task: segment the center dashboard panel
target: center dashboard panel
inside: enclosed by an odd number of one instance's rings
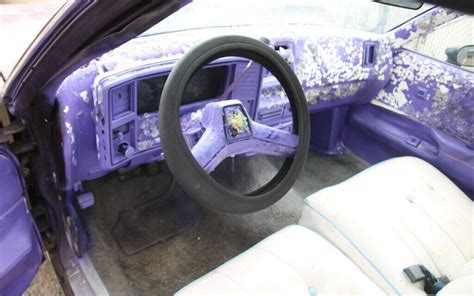
[[[98,155],[102,167],[108,169],[134,165],[164,159],[160,143],[158,112],[163,89],[174,62],[162,63],[157,62],[136,67],[123,72],[105,73],[97,77],[94,88],[94,100]],[[202,109],[207,103],[221,99],[239,99],[244,105],[249,115],[254,118],[256,113],[262,80],[262,67],[256,63],[252,64],[240,81],[231,92],[224,98],[221,98],[234,79],[240,75],[248,65],[248,60],[235,57],[229,57],[214,61],[196,72],[191,79],[182,98],[180,111],[183,133],[188,144],[191,148],[198,141],[203,131],[201,123],[202,115]]]

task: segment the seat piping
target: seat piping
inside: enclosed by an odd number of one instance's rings
[[[376,266],[360,248],[352,241],[350,237],[349,237],[332,221],[315,207],[308,202],[305,198],[305,203],[314,211],[318,214],[332,226],[341,236],[351,244],[354,248],[374,269],[382,278],[394,291],[397,295],[401,295],[401,293],[395,286],[380,269]]]

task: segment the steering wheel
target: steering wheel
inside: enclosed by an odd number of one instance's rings
[[[266,44],[251,38],[240,36],[221,36],[206,41],[189,50],[172,70],[165,84],[159,108],[159,124],[161,143],[165,158],[171,172],[178,183],[189,196],[204,206],[212,209],[229,213],[245,213],[257,211],[266,208],[280,199],[291,189],[303,167],[308,153],[310,134],[310,123],[306,100],[301,85],[293,71],[282,57]],[[191,151],[186,142],[181,129],[179,109],[186,86],[195,72],[213,60],[228,56],[233,56],[246,58],[258,63],[272,73],[285,91],[290,102],[293,118],[293,134],[253,121],[240,100],[227,100],[208,103],[203,110],[203,126],[206,130]],[[244,194],[238,194],[227,189],[212,178],[209,174],[225,158],[243,153],[258,153],[270,155],[285,156],[286,158],[278,173],[266,184],[257,190]]]

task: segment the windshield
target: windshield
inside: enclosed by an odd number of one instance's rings
[[[413,10],[385,5],[373,2],[357,0],[333,0],[329,1],[315,0],[276,0],[270,1],[248,0],[230,1],[196,0],[144,33],[144,35],[148,35],[202,28],[259,25],[297,24],[331,26],[355,29],[379,33],[388,31],[402,24],[432,7],[431,5],[424,4],[419,10]]]
[[[47,0],[25,1],[0,1],[0,40],[3,40],[1,51],[2,55],[0,59],[0,70],[7,78],[17,62],[44,26],[65,3],[65,0]]]

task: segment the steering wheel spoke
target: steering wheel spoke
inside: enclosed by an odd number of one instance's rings
[[[194,146],[191,151],[196,160],[207,173],[211,172],[217,167],[219,163],[223,161],[227,156],[224,157],[224,153],[226,146],[225,139],[222,134],[218,132],[214,129],[207,129],[202,136],[198,142]]]
[[[298,135],[282,130],[262,124],[257,122],[253,122],[252,125],[253,139],[254,145],[250,145],[254,147],[255,153],[259,153],[267,155],[280,156],[287,156],[285,157],[293,156],[296,152],[297,146],[298,148],[299,139]]]

